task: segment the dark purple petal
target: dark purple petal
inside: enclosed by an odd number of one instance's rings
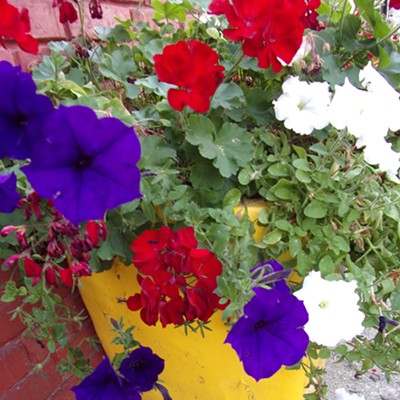
[[[68,219],[75,224],[94,219],[102,219],[106,211],[122,204],[133,200],[141,196],[139,188],[140,180],[140,172],[136,165],[140,157],[140,144],[133,129],[125,125],[116,118],[110,118],[98,119],[94,111],[86,107],[80,106],[66,107],[62,106],[48,117],[44,126],[44,135],[33,148],[31,164],[22,168],[35,191],[43,197],[54,199],[55,207]]]
[[[3,60],[0,64],[0,135],[1,139],[0,148],[0,158],[5,157],[20,159],[30,158],[31,152],[31,148],[40,134],[43,122],[47,115],[53,111],[53,107],[51,101],[45,96],[36,94],[36,86],[31,76],[27,73],[21,72],[20,67],[15,67]]]
[[[127,385],[123,378],[120,377],[115,371],[111,365],[107,356],[89,376],[88,376],[78,385],[70,389],[75,393],[77,400],[140,400],[141,398],[140,394],[132,389],[131,385]]]
[[[0,175],[0,212],[5,213],[12,213],[17,206],[17,204],[21,197],[20,196],[16,189],[16,181],[17,183],[16,175],[13,173],[8,174]]]
[[[152,389],[157,381],[159,374],[164,370],[164,360],[152,352],[151,348],[144,347],[140,347],[133,351],[128,358],[124,359],[121,364],[119,370],[123,376],[127,379],[134,389],[140,392],[148,391]]]
[[[236,323],[228,334],[225,342],[230,344],[237,353],[244,366],[245,371],[256,380],[269,377],[276,373],[283,365],[290,366],[298,363],[305,354],[309,341],[308,337],[302,328],[308,320],[308,314],[302,302],[293,295],[275,288],[269,290],[261,288],[254,288],[255,295],[244,308],[244,314]]]

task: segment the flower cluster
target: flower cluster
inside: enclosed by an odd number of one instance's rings
[[[130,310],[141,310],[141,318],[147,325],[155,325],[159,319],[163,326],[170,324],[178,325],[198,319],[203,322],[207,322],[216,309],[223,309],[226,305],[220,305],[220,297],[213,293],[217,286],[217,278],[222,272],[222,264],[211,251],[198,247],[198,242],[191,227],[179,229],[175,232],[166,226],[162,226],[159,230],[148,230],[144,232],[132,243],[131,247],[134,252],[133,263],[139,271],[138,280],[142,291],[127,299],[127,305]]]
[[[175,44],[164,47],[163,53],[154,56],[154,67],[158,77],[161,82],[177,85],[178,89],[172,88],[168,90],[168,100],[171,106],[176,110],[181,111],[185,105],[197,112],[202,113],[208,111],[210,104],[210,99],[214,94],[219,84],[223,81],[224,75],[223,73],[224,67],[217,64],[219,60],[219,55],[206,44],[192,39],[190,42],[180,41]]]
[[[81,276],[88,276],[92,273],[88,264],[90,257],[90,250],[99,247],[100,239],[105,240],[107,236],[107,230],[104,221],[88,221],[85,231],[82,235],[79,229],[66,219],[52,206],[51,202],[44,203],[38,194],[34,192],[19,202],[24,210],[26,221],[30,219],[32,215],[31,210],[33,209],[38,223],[36,228],[35,224],[15,226],[10,225],[3,227],[0,231],[0,236],[5,237],[9,234],[14,233],[18,241],[20,253],[9,257],[1,264],[7,268],[13,267],[16,261],[23,260],[26,277],[32,278],[32,286],[36,285],[43,277],[48,285],[58,286],[59,280],[66,287],[73,287],[75,280]],[[51,215],[51,219],[47,226],[47,234],[43,230],[43,211]],[[36,236],[40,239],[40,245],[33,243]],[[64,260],[61,263],[51,260]]]
[[[218,15],[225,15],[231,27],[223,31],[224,35],[231,40],[241,42],[244,54],[250,57],[257,57],[259,68],[267,68],[271,66],[275,73],[282,69],[282,62],[289,64],[299,48],[301,44],[305,28],[309,26],[309,18],[315,25],[315,10],[319,5],[319,1],[311,1],[307,3],[303,0],[284,0],[279,2],[272,0],[263,1],[251,0],[233,0],[231,4],[228,0],[212,0],[209,9],[211,14]]]
[[[388,172],[391,179],[397,180],[397,173],[400,166],[400,155],[393,150],[390,143],[385,140],[388,131],[397,131],[400,127],[400,101],[399,94],[369,63],[359,72],[359,78],[364,90],[355,87],[346,77],[343,85],[336,85],[334,95],[330,94],[328,82],[317,82],[309,83],[300,81],[298,77],[291,76],[282,85],[283,94],[274,103],[276,119],[283,121],[286,128],[291,129],[300,134],[310,134],[316,129],[321,130],[329,124],[338,129],[347,129],[348,133],[357,137],[356,146],[364,149],[364,157],[369,164],[378,165],[381,171]]]
[[[5,267],[17,265],[24,276],[23,285],[7,284],[5,299],[14,299],[28,291],[46,293],[60,284],[73,288],[77,277],[110,268],[103,278],[133,274],[140,288],[126,296],[126,290],[113,292],[110,309],[136,321],[138,337],[158,347],[150,332],[171,325],[200,328],[212,326],[218,314],[225,321],[226,344],[230,344],[247,373],[257,381],[271,377],[284,365],[305,369],[318,398],[326,393],[322,374],[313,361],[336,352],[344,359],[363,361],[355,368],[363,374],[374,363],[388,374],[399,370],[398,253],[400,214],[399,166],[400,86],[397,22],[375,1],[265,0],[212,0],[208,1],[154,1],[156,29],[149,24],[124,21],[114,28],[98,29],[96,41],[79,40],[50,45],[52,53],[30,75],[6,62],[0,62],[0,158],[0,210],[9,220],[1,232],[0,249],[7,252]],[[141,393],[156,387],[163,362],[141,346],[115,371],[108,358],[74,390],[78,398],[141,398]],[[29,37],[27,13],[0,1],[0,39],[23,41],[17,32]],[[82,1],[54,0],[62,22],[74,22],[82,12]],[[102,17],[100,0],[87,2],[93,19]],[[91,314],[96,327],[101,327],[106,307]],[[373,341],[362,335],[364,327],[376,328]],[[103,275],[95,273],[82,280],[82,294],[87,281]],[[126,346],[133,341],[115,339],[112,343]],[[392,15],[399,1],[388,2]],[[168,376],[169,384],[181,385]]]
[[[126,400],[141,400],[141,392],[146,392],[152,389],[155,385],[159,374],[164,370],[164,360],[152,352],[151,348],[143,347],[139,347],[131,352],[129,356],[122,361],[117,373],[112,366],[108,357],[104,358],[102,362],[98,365],[91,375],[87,376],[79,385],[71,389],[75,394],[77,400],[97,400],[101,398],[105,399]]]
[[[53,200],[56,208],[73,223],[77,224],[92,219],[102,219],[106,210],[140,197],[139,181],[140,174],[136,164],[140,157],[140,145],[133,128],[128,127],[116,118],[107,118],[99,119],[92,109],[83,106],[59,107],[56,111],[47,97],[36,94],[36,86],[29,74],[21,72],[21,68],[12,66],[7,62],[0,62],[0,82],[4,88],[0,101],[0,131],[2,139],[1,157],[20,159],[30,158],[30,163],[22,168],[32,186],[40,196]]]

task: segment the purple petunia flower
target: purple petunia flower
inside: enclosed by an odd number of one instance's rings
[[[141,398],[140,394],[132,388],[132,386],[124,379],[118,375],[110,364],[110,361],[107,356],[96,368],[96,369],[79,384],[71,389],[76,394],[76,400],[140,400]]]
[[[308,336],[302,328],[308,321],[308,314],[302,302],[293,295],[275,288],[269,290],[261,288],[254,288],[255,296],[244,306],[244,314],[236,323],[228,334],[225,342],[230,343],[242,362],[246,373],[257,380],[270,377],[278,371],[282,365],[291,366],[300,361],[305,354],[309,341]]]
[[[0,212],[5,213],[12,213],[17,206],[17,204],[21,197],[20,196],[16,189],[16,181],[17,183],[16,175],[13,173],[8,174],[0,175]]]
[[[69,107],[61,106],[46,119],[43,129],[43,137],[37,141],[32,150],[31,164],[22,168],[32,186],[39,195],[45,198],[53,199],[55,207],[68,219],[75,224],[94,219],[102,219],[106,211],[122,204],[133,200],[141,196],[139,187],[140,181],[140,172],[136,165],[140,157],[140,144],[133,129],[125,125],[119,120],[115,118],[108,118],[98,119],[94,111],[84,106],[75,106]]]
[[[53,106],[49,98],[43,95],[36,94],[36,86],[30,74],[22,72],[19,66],[15,67],[5,61],[0,61],[0,85],[1,89],[0,98],[0,158],[6,157],[18,159],[23,159],[30,158],[31,152],[31,147],[39,135],[44,118],[53,111]]]
[[[164,370],[164,360],[152,352],[151,348],[144,347],[140,347],[133,351],[128,358],[124,359],[121,364],[119,370],[124,377],[133,385],[134,389],[140,392],[151,390],[157,381],[159,374]]]

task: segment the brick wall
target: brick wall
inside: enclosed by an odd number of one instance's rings
[[[61,358],[61,354],[56,353],[44,362],[43,370],[48,377],[32,372],[32,364],[43,362],[48,354],[47,350],[42,348],[35,340],[24,338],[24,327],[19,320],[10,321],[8,313],[19,305],[15,303],[0,303],[0,400],[19,400],[23,399],[36,400],[65,400],[74,399],[74,395],[69,389],[79,381],[71,375],[60,376],[55,367]],[[13,42],[6,42],[7,49],[0,48],[0,60],[6,60],[15,65],[21,64],[24,70],[29,70],[43,55],[48,53],[46,45],[50,40],[68,40],[80,35],[80,26],[78,21],[72,24],[59,22],[58,10],[52,7],[53,0],[9,0],[10,4],[19,7],[25,7],[29,9],[31,24],[31,33],[40,43],[40,50],[37,56],[22,52]],[[151,11],[148,5],[150,1],[112,0],[102,0],[103,14],[103,20],[92,20],[89,15],[88,4],[85,4],[85,30],[88,35],[92,35],[95,26],[112,26],[116,23],[115,16],[123,20],[131,19],[146,20],[151,20]],[[84,323],[84,328],[70,334],[74,343],[78,344],[84,336],[95,336],[95,331],[89,317]],[[71,294],[64,290],[62,293],[64,300],[80,311],[84,307],[78,293]],[[103,355],[102,351],[95,352],[89,345],[83,349],[85,354],[91,361],[92,366],[96,366],[100,361]],[[0,286],[10,278],[8,272],[0,271]]]
[[[6,60],[15,65],[21,65],[24,70],[30,70],[32,64],[40,60],[43,55],[48,54],[47,43],[52,40],[68,40],[80,35],[80,26],[79,22],[61,24],[59,21],[59,13],[58,8],[52,8],[53,0],[8,0],[9,3],[19,8],[24,7],[29,10],[31,25],[31,33],[40,43],[39,55],[32,55],[21,51],[16,44],[9,41],[6,42],[7,49],[3,49],[0,45],[0,60]],[[101,0],[103,15],[103,19],[91,19],[88,7],[89,0],[84,0],[85,18],[85,31],[89,36],[93,34],[93,30],[95,26],[114,26],[116,23],[115,17],[124,20],[130,19],[135,20],[145,20],[150,21],[152,12],[149,6],[151,0]]]
[[[24,326],[19,319],[10,320],[10,312],[19,306],[18,302],[6,303],[0,302],[0,396],[0,400],[19,400],[23,399],[38,400],[67,400],[75,398],[70,388],[79,382],[72,374],[61,376],[55,368],[65,354],[65,350],[52,354],[47,360],[48,350],[32,338],[26,338],[24,334]],[[83,323],[83,328],[74,330],[70,334],[71,344],[77,346],[83,338],[96,335],[91,321],[88,317]],[[84,309],[84,306],[78,292],[72,293],[66,289],[59,289],[59,293],[63,298],[64,303],[78,311]],[[82,350],[87,358],[91,360],[91,364],[94,368],[101,360],[104,354],[102,350],[96,351],[85,341]],[[10,277],[10,272],[0,270],[0,286],[4,284]],[[39,363],[43,363],[43,371],[47,376],[32,371],[32,366]]]

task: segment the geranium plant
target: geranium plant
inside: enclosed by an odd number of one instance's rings
[[[113,398],[141,399],[141,393],[156,387],[164,398],[170,398],[167,389],[156,380],[165,363],[148,348],[137,345],[131,327],[124,328],[123,321],[110,321],[123,348],[111,364],[107,357],[88,378],[88,364],[81,360],[64,336],[69,325],[57,317],[79,323],[79,316],[71,316],[54,291],[58,285],[79,288],[81,278],[111,268],[116,257],[128,265],[133,262],[140,290],[118,300],[148,325],[181,325],[189,335],[199,331],[207,338],[208,322],[219,309],[229,330],[225,342],[234,348],[247,374],[258,381],[272,377],[282,366],[305,369],[311,389],[306,398],[324,398],[327,389],[315,360],[337,353],[361,375],[376,365],[389,377],[400,370],[399,285],[400,193],[399,189],[400,65],[396,1],[242,0],[153,1],[153,23],[117,20],[114,27],[96,29],[96,39],[89,41],[83,36],[68,42],[50,42],[51,53],[29,74],[6,62],[0,62],[0,126],[1,142],[0,209],[2,267],[16,272],[4,288],[2,302],[21,298],[23,304],[35,304],[38,311],[31,314],[20,307],[15,312],[53,352],[58,345],[68,348],[82,383],[73,389],[79,399],[98,398],[100,390]],[[83,24],[81,2],[58,1],[60,20]],[[12,34],[0,13],[0,39],[21,38]],[[0,2],[14,17],[17,28],[25,19],[5,1]],[[248,212],[254,200],[262,200],[264,205],[254,220]],[[102,14],[100,2],[90,1],[90,9],[97,19]],[[364,336],[364,328],[372,328],[373,335]],[[60,370],[73,368],[64,362]]]

